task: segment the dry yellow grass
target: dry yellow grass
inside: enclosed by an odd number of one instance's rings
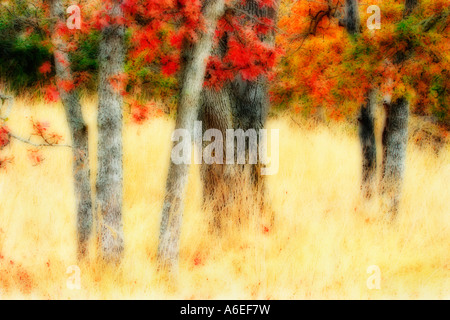
[[[155,263],[159,223],[170,150],[170,135],[174,126],[172,120],[161,118],[153,120],[143,126],[126,125],[124,135],[125,194],[124,215],[126,250],[123,263],[119,269],[105,270],[95,263],[81,265],[81,290],[70,290],[67,286],[67,267],[76,264],[75,223],[70,150],[63,148],[49,148],[43,151],[45,162],[34,168],[27,157],[27,146],[15,141],[8,151],[14,154],[15,162],[0,175],[0,298],[87,299],[127,298],[166,299],[327,299],[335,298],[376,299],[386,298],[406,299],[450,299],[450,213],[448,208],[450,172],[450,151],[448,147],[437,157],[431,151],[409,146],[404,194],[397,225],[384,224],[376,199],[370,204],[362,204],[359,193],[360,169],[360,153],[356,133],[351,128],[343,126],[307,128],[297,126],[288,116],[269,121],[269,128],[280,128],[280,172],[268,179],[268,198],[275,213],[275,225],[265,233],[256,215],[247,224],[220,238],[209,234],[206,222],[208,213],[202,212],[198,167],[192,167],[182,233],[179,283],[170,289],[166,282],[158,278]],[[26,137],[30,132],[30,124],[26,117],[49,121],[53,129],[68,136],[62,107],[35,105],[30,107],[18,102],[8,126],[16,133]],[[85,114],[91,129],[91,153],[95,178],[95,103],[89,102]],[[381,269],[381,289],[369,290],[366,283],[369,275],[366,268],[375,264]]]

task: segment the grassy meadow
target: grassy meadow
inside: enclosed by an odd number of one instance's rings
[[[221,237],[210,233],[207,222],[210,212],[201,209],[202,199],[198,166],[192,166],[182,231],[179,277],[177,283],[168,283],[156,273],[156,256],[161,211],[171,147],[170,138],[175,122],[168,117],[159,117],[139,126],[125,118],[124,137],[124,204],[125,256],[121,267],[110,270],[95,261],[96,247],[91,245],[91,262],[80,265],[81,289],[72,290],[66,284],[71,277],[70,266],[77,265],[76,254],[75,202],[72,183],[71,150],[63,147],[44,148],[41,153],[45,159],[38,167],[28,158],[30,146],[16,141],[1,152],[14,154],[14,161],[0,175],[0,299],[22,298],[31,299],[341,299],[450,299],[450,285],[450,148],[447,144],[437,156],[431,148],[420,148],[411,142],[408,147],[407,168],[399,218],[393,225],[384,221],[377,197],[369,203],[362,202],[359,189],[361,158],[356,128],[346,124],[314,124],[286,115],[270,118],[268,128],[280,129],[280,171],[267,179],[267,200],[275,215],[274,226],[266,226],[258,214],[248,217],[247,222],[233,227]],[[7,126],[16,134],[29,138],[32,123],[26,118],[49,122],[52,130],[64,135],[64,143],[70,143],[64,112],[61,105],[30,104],[17,101]],[[90,128],[90,145],[93,187],[96,170],[96,115],[95,101],[85,101],[85,116]],[[369,289],[367,282],[372,273],[366,271],[373,265],[378,266],[381,272],[380,289]]]

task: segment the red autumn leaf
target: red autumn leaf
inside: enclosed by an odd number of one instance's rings
[[[3,157],[1,158],[0,159],[0,170],[5,170],[7,169],[7,165],[11,163],[12,163],[12,162],[14,158],[12,157]],[[1,259],[4,257],[0,255],[0,259]]]
[[[59,97],[59,93],[56,87],[57,86],[51,85],[45,88],[44,98],[47,103],[52,103],[58,101]]]
[[[58,80],[58,85],[60,88],[66,92],[68,92],[72,91],[75,87],[75,85],[73,81],[67,80],[60,80],[59,82]]]
[[[178,49],[181,49],[184,37],[184,33],[182,32],[177,32],[179,33],[174,33],[170,38],[170,42],[172,46]]]
[[[39,68],[40,69],[38,69],[41,74],[46,75],[50,73],[52,69],[52,67],[51,63],[47,61],[48,62],[44,62]]]
[[[3,127],[0,127],[0,149],[1,149],[8,145],[10,141],[9,129],[5,126],[1,126]]]
[[[31,120],[33,128],[32,136],[35,136],[40,138],[47,144],[51,145],[55,145],[59,143],[63,140],[62,136],[53,132],[48,132],[49,126],[51,125],[47,122],[34,121],[32,118]]]
[[[29,149],[28,152],[28,157],[34,166],[36,166],[42,163],[43,159],[44,160],[46,159],[40,154],[40,150]]]
[[[262,8],[265,7],[274,7],[275,3],[275,1],[273,0],[257,0],[258,5]]]
[[[112,86],[114,91],[122,95],[125,95],[126,91],[126,87],[128,80],[128,75],[125,73],[120,73],[110,78],[109,81],[110,85]]]
[[[179,67],[179,63],[177,62],[175,57],[171,56],[166,56],[161,59],[161,63],[162,65],[161,69],[163,74],[167,76],[170,76],[174,74],[178,71]]]
[[[136,100],[134,100],[130,103],[130,107],[133,121],[134,122],[138,124],[141,124],[149,118],[149,108],[143,104]]]

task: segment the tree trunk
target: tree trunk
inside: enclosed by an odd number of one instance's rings
[[[212,205],[212,210],[214,215],[213,220],[214,229],[221,230],[222,219],[226,212],[226,208],[232,201],[233,193],[231,189],[232,185],[233,166],[226,164],[225,153],[223,153],[222,164],[207,164],[204,160],[201,165],[201,173],[203,188],[203,205]],[[233,120],[231,110],[231,105],[229,83],[219,90],[204,88],[202,92],[202,106],[199,119],[202,121],[203,133],[208,130],[213,129],[219,130],[224,138],[222,145],[224,150],[226,150],[226,130],[233,128]]]
[[[207,164],[203,159],[201,166],[201,172],[203,191],[203,207],[210,206],[213,214],[213,219],[212,223],[213,231],[220,232],[222,229],[223,216],[227,216],[228,209],[233,202],[234,194],[233,189],[234,165],[226,164],[226,157],[225,152],[222,155],[222,163]],[[228,81],[219,89],[210,88],[204,87],[201,96],[201,106],[199,120],[202,122],[203,134],[208,130],[213,129],[221,131],[223,139],[223,150],[226,150],[226,133],[227,129],[233,129],[233,120],[231,94],[231,83]],[[226,55],[228,48],[228,35],[225,34],[220,41],[218,46],[213,50],[213,54],[222,58]],[[208,145],[204,142],[204,148]]]
[[[373,193],[377,164],[377,152],[374,128],[374,114],[376,106],[376,91],[372,89],[367,93],[366,99],[366,103],[361,106],[358,119],[359,131],[359,135],[362,153],[362,180],[361,187],[362,193],[365,198],[371,198]],[[357,0],[346,0],[345,11],[345,27],[349,35],[355,36],[360,34],[360,18]]]
[[[261,75],[257,81],[245,81],[239,76],[218,91],[210,90],[205,88],[203,94],[203,107],[201,115],[201,120],[206,130],[211,128],[220,130],[225,137],[226,129],[241,129],[245,131],[250,129],[259,130],[264,128],[269,110],[268,84],[267,77]],[[241,212],[243,208],[251,209],[249,205],[258,201],[261,208],[263,208],[264,180],[261,174],[261,165],[258,160],[258,164],[238,165],[225,164],[221,165],[202,165],[202,173],[205,202],[211,204],[214,215],[214,224],[216,231],[220,231],[223,224],[223,219],[227,219],[228,209],[234,210],[234,205],[238,205]],[[243,4],[235,4],[239,9],[254,17],[276,19],[278,7],[272,8],[261,7],[255,0],[249,0]],[[223,57],[228,50],[227,35],[221,41],[216,54]],[[275,32],[270,32],[261,39],[270,45],[275,45]],[[249,152],[249,146],[247,142],[245,152]],[[244,186],[250,182],[248,191]]]
[[[365,104],[361,107],[358,120],[359,122],[359,136],[361,145],[363,162],[362,171],[362,183],[361,188],[364,197],[369,199],[373,196],[374,184],[376,175],[377,161],[376,142],[374,128],[374,115],[376,104],[376,90],[370,90],[367,96]]]
[[[91,187],[90,182],[90,170],[88,146],[88,128],[83,119],[80,101],[78,93],[75,89],[68,92],[58,86],[58,88],[65,110],[72,141],[73,161],[73,173],[77,210],[78,250],[78,254],[79,258],[84,258],[87,254],[87,244],[92,231],[93,220]],[[57,82],[64,81],[73,82],[73,76],[71,71],[67,45],[57,33],[53,31],[52,42],[54,47],[55,65]],[[59,0],[53,0],[51,3],[51,11],[52,17],[56,20],[56,24],[65,23],[65,13],[63,3]],[[68,66],[63,63],[68,63]]]
[[[246,130],[253,129],[257,131],[264,128],[266,123],[270,106],[269,95],[269,85],[267,76],[262,75],[255,81],[244,81],[239,75],[232,84],[233,105],[234,123],[234,128]],[[273,20],[275,26],[277,20],[279,4],[278,0],[273,7],[261,7],[258,1],[254,0],[248,0],[240,5],[240,9],[246,12],[251,16],[259,18],[267,18]],[[261,168],[262,164],[258,161],[257,165],[250,165],[251,179],[254,189],[260,189],[256,192],[264,193],[264,180],[261,174]],[[275,31],[272,30],[260,38],[270,46],[275,46]]]
[[[386,112],[385,126],[382,139],[383,147],[383,160],[382,167],[381,190],[387,209],[389,215],[393,218],[397,216],[401,194],[405,166],[408,135],[409,103],[406,97],[401,97],[392,102],[390,100],[384,104]],[[412,43],[408,42],[407,48],[396,53],[394,57],[394,64],[401,64],[408,59],[411,52]],[[406,18],[412,13],[419,4],[419,0],[406,0],[403,17]]]
[[[124,71],[124,57],[125,53],[124,44],[125,29],[123,25],[113,24],[102,29],[102,36],[100,44],[99,63],[99,98],[98,121],[98,171],[96,188],[97,192],[97,213],[99,221],[99,234],[102,258],[108,262],[116,263],[120,262],[124,248],[122,213],[123,189],[122,136],[122,108],[123,98],[117,87],[112,85],[113,82],[120,82],[120,77]],[[119,1],[113,0],[108,12],[111,17],[118,18],[124,16]]]
[[[266,76],[261,76],[255,81],[247,81],[243,80],[239,77],[233,82],[232,86],[234,122],[234,128],[246,131],[253,128],[257,133],[265,127],[270,105],[268,93],[268,82]],[[250,180],[253,189],[258,189],[262,192],[264,189],[264,179],[261,173],[261,164],[259,160],[257,164],[249,164],[242,167],[244,170],[246,166],[250,166]],[[249,146],[247,143],[245,152],[249,152]]]
[[[351,35],[355,35],[360,33],[360,19],[358,5],[358,1],[356,0],[346,0],[345,11],[345,25],[347,32]]]
[[[405,18],[407,17],[415,10],[419,3],[419,0],[406,0],[405,2],[405,6],[403,15]]]
[[[408,135],[409,104],[405,97],[402,97],[389,104],[385,103],[386,117],[386,122],[382,137],[383,149],[382,177],[381,184],[382,195],[388,198],[387,203],[389,213],[394,217],[397,215],[399,203],[405,167],[406,154]]]
[[[176,125],[176,129],[185,129],[189,131],[192,138],[194,131],[194,123],[197,118],[200,105],[200,99],[203,86],[208,58],[211,53],[214,36],[218,20],[224,14],[225,4],[225,0],[206,0],[202,11],[206,26],[206,30],[200,34],[197,42],[186,45],[184,55],[185,59],[181,79],[181,90]],[[189,164],[176,164],[171,161],[166,186],[166,194],[163,207],[158,252],[159,268],[170,273],[176,273],[178,266],[179,246],[183,208],[183,203],[188,176],[189,168]]]

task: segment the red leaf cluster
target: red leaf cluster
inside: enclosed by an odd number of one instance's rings
[[[51,145],[56,145],[60,143],[63,139],[62,136],[53,132],[49,132],[50,123],[46,122],[34,121],[35,120],[31,119],[33,129],[32,134],[32,136],[35,136],[41,138],[46,144]]]
[[[10,139],[9,130],[6,126],[1,126],[0,129],[0,150],[2,149],[10,143]]]
[[[41,74],[46,75],[50,73],[52,69],[51,63],[47,61],[48,62],[44,62],[39,69],[38,69]]]
[[[44,97],[45,101],[48,103],[52,103],[58,101],[59,97],[59,93],[57,88],[53,85],[50,85],[45,88]]]
[[[159,109],[156,103],[157,102],[151,101],[145,104],[137,100],[133,100],[129,103],[130,107],[131,117],[133,122],[140,125],[151,118],[151,117],[155,117],[160,115],[163,113],[161,109]]]

